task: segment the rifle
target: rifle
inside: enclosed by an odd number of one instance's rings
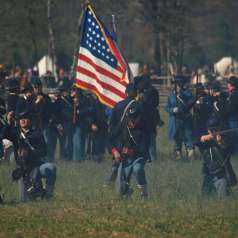
[[[82,22],[83,24],[85,10],[89,3],[90,2],[86,0],[83,4],[82,2],[81,11],[81,12],[79,16],[77,25],[76,34],[78,36],[76,40],[74,51],[73,57],[73,61],[71,67],[71,74],[74,79],[75,77],[75,72],[77,64],[78,59],[79,49],[81,38]]]
[[[129,183],[128,185],[128,180],[127,180],[125,172],[123,159],[121,159],[117,172],[117,175],[115,183],[115,189],[117,194],[122,197],[124,195],[125,195],[128,189]]]
[[[171,83],[174,84],[174,90],[176,101],[176,107],[178,103],[178,98],[177,85],[175,80],[173,67],[172,64],[169,64],[169,71],[171,75]],[[176,115],[174,115],[175,119],[175,124],[176,122]]]
[[[116,192],[121,198],[129,198],[130,196],[133,191],[130,187],[130,179],[133,172],[133,167],[132,165],[130,169],[127,174],[125,171],[125,159],[123,155],[122,154],[122,158],[121,158],[117,173],[117,177],[115,182],[115,186]],[[138,158],[132,163],[134,164],[143,159],[144,158]]]
[[[34,151],[35,149],[31,144],[30,142],[23,132],[20,132],[20,134],[24,141],[31,151]]]
[[[43,197],[45,194],[45,190],[43,189],[43,185],[41,179],[38,179],[38,175],[39,171],[38,168],[30,169],[27,167],[26,162],[26,157],[29,155],[20,154],[17,162],[18,162],[19,167],[16,168],[12,173],[12,177],[13,181],[17,181],[22,178],[23,182],[26,187],[29,198],[33,200],[37,198],[38,197]],[[34,151],[35,149],[31,144],[29,140],[22,131],[21,133],[20,131],[20,138],[18,139],[23,139],[23,141],[24,145],[28,148],[22,148],[27,150]]]
[[[211,133],[212,136],[224,135],[234,132],[238,131],[238,128],[231,128],[233,129],[228,129],[220,131],[216,131]],[[194,141],[193,144],[196,145],[200,144],[200,140],[198,141]],[[204,135],[202,136],[207,136],[211,134],[206,134],[208,135]]]
[[[117,45],[118,43],[118,33],[117,35],[118,31],[116,25],[116,17],[113,13],[111,16],[112,20],[111,22],[112,28],[112,33],[111,33],[113,37],[113,39],[116,43]],[[124,62],[126,65],[127,75],[129,82],[134,83],[134,78],[128,62],[127,61],[127,60],[124,60]],[[125,58],[122,52],[121,53],[122,57],[125,59]]]
[[[216,136],[217,135],[222,135],[229,134],[229,133],[238,131],[238,128],[231,128],[233,129],[228,129],[220,131],[214,132],[211,134]]]
[[[74,98],[73,101],[73,115],[72,122],[74,126],[76,124],[77,112],[78,102],[78,98]],[[78,97],[77,95],[76,97]]]
[[[195,96],[197,100],[198,97],[198,90],[199,76],[197,71],[196,76],[196,85]]]
[[[24,157],[20,155],[17,159],[17,160],[19,167],[15,169],[12,173],[12,177],[13,181],[18,181],[22,176],[26,183],[29,179],[28,178],[29,176],[28,171],[25,164],[25,159]],[[22,131],[21,133],[20,131],[20,136],[23,140],[25,145],[27,146],[30,151],[34,151],[35,149],[31,144],[29,140]],[[19,140],[21,139],[19,138],[18,138]]]

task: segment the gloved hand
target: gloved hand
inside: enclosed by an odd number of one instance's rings
[[[179,112],[179,108],[178,107],[174,107],[173,109],[173,113],[176,114]]]

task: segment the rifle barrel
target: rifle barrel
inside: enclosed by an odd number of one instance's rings
[[[215,135],[220,135],[229,134],[227,133],[238,131],[238,128],[233,128],[229,129],[218,132],[212,133]]]

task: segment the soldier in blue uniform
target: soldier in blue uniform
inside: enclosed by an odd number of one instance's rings
[[[63,134],[63,121],[61,112],[62,110],[60,100],[60,94],[59,90],[55,88],[56,89],[50,89],[48,93],[49,93],[50,100],[49,119],[48,125],[46,125],[47,130],[45,131],[45,135],[47,146],[47,160],[52,163],[55,159],[55,154],[57,141]],[[60,146],[60,157],[64,156],[64,152]]]
[[[51,101],[48,95],[44,93],[43,92],[42,83],[39,78],[38,80],[36,79],[32,85],[33,85],[34,94],[35,98],[35,106],[36,122],[36,126],[42,130],[44,134],[47,126],[49,122],[50,112],[50,106]]]
[[[7,112],[13,114],[14,111],[15,113],[17,103],[19,98],[19,94],[20,88],[19,82],[15,79],[9,79],[9,81],[7,83],[6,88],[8,93],[7,94],[6,107],[7,105]]]
[[[194,152],[193,143],[193,139],[192,130],[193,122],[192,115],[190,111],[194,103],[194,98],[192,93],[187,87],[185,90],[184,85],[187,81],[184,76],[176,76],[174,84],[175,84],[175,88],[169,96],[166,103],[165,108],[169,115],[169,119],[168,130],[170,140],[174,140],[175,144],[175,154],[177,159],[181,158],[182,146],[184,142],[188,156],[188,157],[192,157]]]
[[[98,99],[91,96],[89,103],[90,111],[88,118],[88,126],[89,131],[88,138],[88,145],[87,152],[89,156],[89,158],[99,163],[103,160],[105,152],[106,147],[107,127],[107,120],[105,112],[105,107]]]
[[[70,90],[66,85],[62,85],[60,88],[60,95],[61,93],[60,99],[60,103],[61,113],[62,119],[63,133],[61,137],[59,137],[60,146],[62,154],[60,155],[62,155],[61,159],[68,160],[72,160],[73,158],[73,114],[74,112],[73,99],[70,94]]]
[[[227,84],[228,96],[225,105],[225,117],[227,121],[227,125],[229,129],[233,129],[238,128],[238,78],[233,76],[232,77],[231,76],[227,82]],[[235,132],[231,133],[231,138],[233,146],[233,150],[237,155],[238,151],[238,132]]]
[[[140,190],[140,194],[142,198],[147,198],[148,194],[147,189],[147,184],[145,172],[145,164],[147,159],[148,149],[148,143],[147,139],[145,118],[143,114],[144,105],[141,101],[137,101],[133,100],[128,106],[121,124],[120,128],[114,128],[118,130],[113,133],[115,136],[111,142],[111,151],[113,156],[116,161],[120,162],[121,169],[120,166],[118,170],[118,177],[123,176],[125,181],[123,188],[119,189],[120,190],[120,194],[123,198],[127,198],[131,194],[132,190],[130,187],[130,182],[132,174],[134,174],[137,182],[137,185]],[[122,168],[123,170],[122,174],[119,174]],[[116,146],[120,143],[120,147]]]
[[[17,102],[15,113],[15,118],[19,118],[19,116],[20,112],[25,111],[27,111],[30,115],[32,120],[31,122],[32,126],[36,126],[36,121],[35,112],[36,112],[34,91],[32,85],[28,84],[23,90],[22,93]]]
[[[31,74],[29,78],[28,76],[29,80],[29,83],[33,85],[37,85],[40,80],[39,75],[37,70],[31,70],[30,68]]]
[[[223,127],[225,127],[227,126],[226,109],[226,104],[227,98],[228,96],[226,92],[222,91],[220,83],[218,81],[214,81],[210,86],[210,93],[212,101],[212,107],[210,113],[210,117],[208,118],[216,118]]]
[[[77,88],[72,88],[71,93],[71,97],[72,95],[74,105],[73,122],[74,127],[73,144],[73,160],[77,161],[81,161],[85,160],[86,152],[86,140],[89,130],[89,119],[91,118],[91,114],[93,109],[93,107],[91,104],[91,96],[89,96],[81,91]]]
[[[58,85],[59,88],[66,88],[67,90],[71,90],[70,89],[72,86],[72,82],[69,78],[65,73],[63,69],[59,69]]]
[[[62,110],[62,106],[60,97],[60,93],[58,89],[52,89],[48,92],[51,100],[50,109],[50,117],[49,122],[47,128],[47,133],[46,137],[48,138],[47,145],[47,160],[51,162],[55,160],[55,153],[56,149],[57,139],[62,140],[64,140],[60,138],[63,137],[64,130],[63,129],[63,125]],[[64,148],[60,147],[60,155],[62,159],[65,158],[65,152]]]
[[[116,105],[113,111],[110,128],[110,135],[109,139],[110,143],[110,148],[113,157],[115,161],[112,168],[111,180],[116,173],[118,173],[117,176],[120,176],[119,172],[121,171],[120,166],[121,166],[124,172],[126,184],[120,193],[121,197],[128,197],[131,193],[130,182],[132,174],[134,174],[137,182],[138,187],[140,190],[141,197],[145,198],[148,196],[147,189],[147,183],[144,169],[148,154],[148,141],[147,128],[146,120],[147,116],[144,112],[145,105],[143,100],[136,100],[134,99],[136,92],[132,84],[128,84],[127,91],[128,97],[124,100]]]
[[[110,147],[111,143],[109,143],[113,140],[113,144],[115,148],[119,151],[123,148],[119,140],[117,140],[113,139],[118,135],[117,134],[120,129],[123,118],[124,117],[129,105],[135,100],[136,94],[136,90],[134,84],[130,83],[127,87],[125,92],[127,96],[125,99],[117,103],[113,109],[112,112],[111,118],[109,124],[109,134],[108,138],[109,152],[112,148]],[[110,175],[106,180],[105,186],[109,185],[110,184],[116,180],[119,164],[120,164],[118,160],[116,160],[113,156],[113,159],[111,171]]]
[[[30,115],[27,111],[23,111],[18,114],[19,127],[15,127],[14,125],[10,125],[12,132],[16,134],[17,141],[14,145],[17,151],[16,164],[17,162],[17,169],[14,170],[12,176],[14,180],[19,180],[19,188],[20,200],[24,202],[30,199],[34,199],[38,197],[42,197],[49,198],[53,196],[54,187],[56,178],[56,167],[51,163],[45,163],[44,160],[47,151],[46,146],[42,132],[38,129],[32,128],[31,123]],[[42,178],[46,179],[46,185],[45,189],[43,189]]]
[[[218,119],[219,118],[212,118],[207,121],[208,134],[200,137],[200,141],[196,144],[199,148],[201,152],[203,161],[203,181],[202,192],[205,194],[209,194],[215,191],[219,199],[221,199],[229,195],[232,186],[236,185],[237,181],[236,176],[234,172],[230,161],[231,153],[231,145],[230,140],[228,134],[222,135],[222,129],[225,127],[222,127]]]
[[[164,124],[160,117],[160,113],[158,108],[159,106],[159,94],[158,90],[154,87],[152,86],[151,81],[149,75],[145,75],[141,76],[135,77],[135,87],[137,91],[138,98],[139,98],[144,101],[145,109],[144,107],[145,112],[144,112],[147,116],[146,124],[146,128],[145,129],[148,136],[148,139],[147,137],[149,151],[148,152],[148,160],[156,160],[157,158],[156,138],[157,134],[157,129],[158,125],[160,127]]]
[[[207,122],[210,116],[210,115],[212,108],[212,98],[205,89],[205,87],[200,83],[196,85],[196,101],[193,108],[193,114],[194,128],[194,136],[195,138],[199,138],[206,133],[207,133]]]
[[[35,114],[36,120],[35,118],[37,128],[40,128],[43,133],[45,141],[47,145],[47,159],[48,157],[48,149],[50,146],[49,137],[48,139],[49,131],[49,124],[51,112],[51,100],[49,96],[43,92],[43,89],[41,80],[36,78],[33,83],[32,85],[33,85],[35,101]]]

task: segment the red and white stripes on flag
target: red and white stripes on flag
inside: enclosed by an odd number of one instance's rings
[[[118,102],[125,98],[125,89],[127,85],[127,82],[121,80],[125,73],[120,69],[115,69],[111,67],[101,60],[95,57],[85,48],[81,47],[79,53],[79,57],[77,69],[76,82],[77,85],[84,89],[89,90],[96,94],[102,102],[110,107],[112,107]]]
[[[114,41],[108,34],[105,29],[97,18],[90,6],[87,9],[88,18],[86,17],[85,21],[88,21],[88,26],[85,22],[84,27],[88,29],[83,31],[82,41],[80,45],[76,76],[76,86],[83,89],[88,90],[96,94],[102,103],[110,107],[114,107],[115,104],[125,98],[125,90],[128,83],[127,74],[127,67]],[[93,26],[95,27],[95,32],[93,27]]]

